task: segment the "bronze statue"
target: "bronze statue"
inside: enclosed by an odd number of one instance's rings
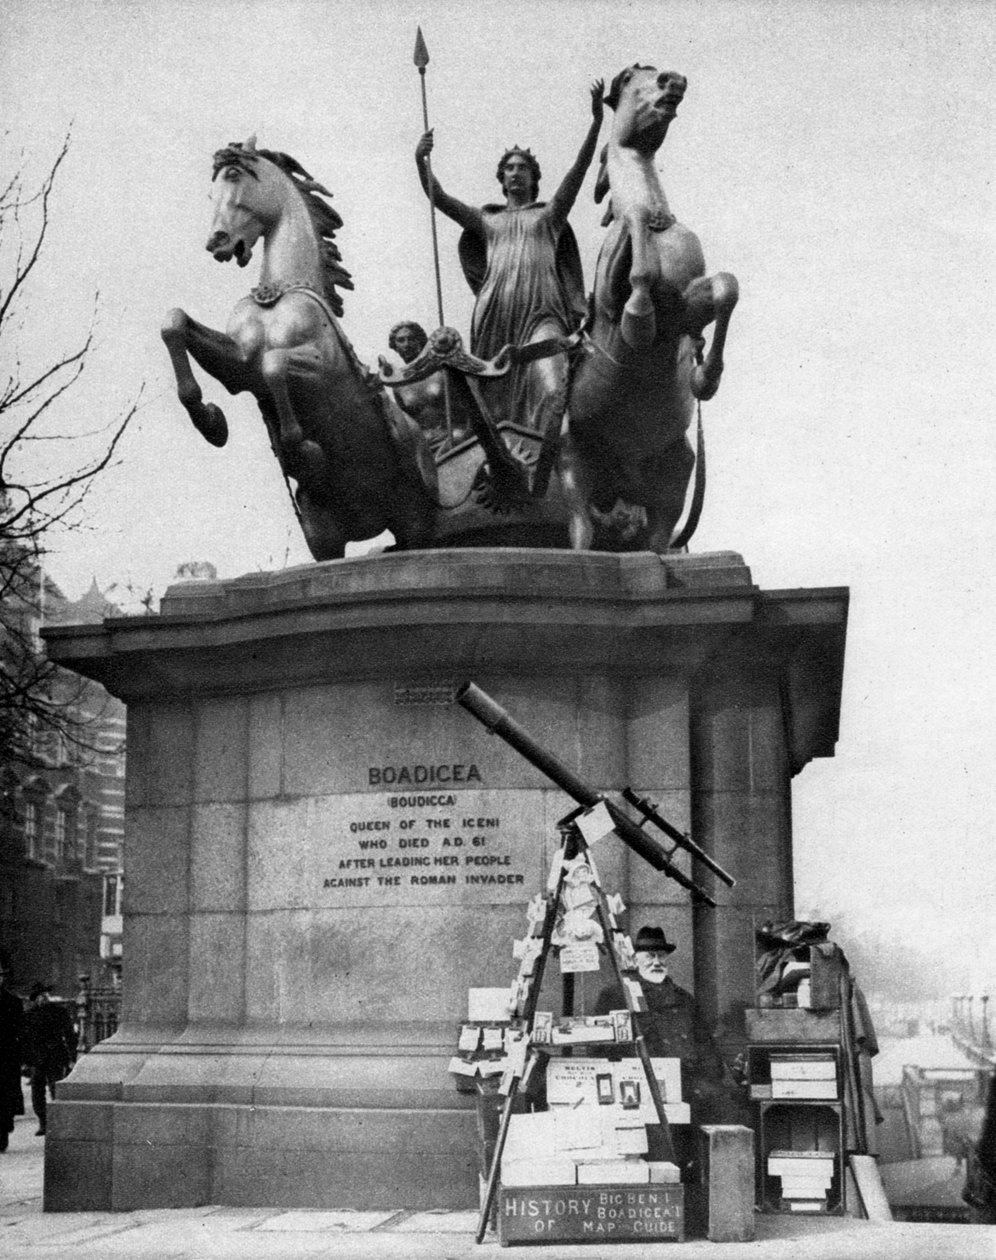
[[[645,546],[660,552],[688,541],[695,518],[675,537],[695,459],[686,435],[698,401],[711,398],[718,388],[728,324],[739,295],[736,277],[723,272],[707,278],[699,239],[672,216],[653,162],[687,86],[683,76],[635,64],[615,77],[606,100],[615,113],[611,137],[603,153],[595,200],[609,194],[608,229],[596,266],[592,320],[584,352],[573,373],[568,403],[570,432],[580,458],[584,487],[591,499],[591,522],[573,521],[574,546],[590,547],[597,523],[605,545]],[[715,319],[716,326],[710,349],[703,359],[703,329]],[[699,459],[695,500],[701,505],[703,461]]]
[[[333,238],[343,221],[325,199],[331,195],[289,155],[255,148],[255,139],[220,150],[214,158],[214,217],[207,247],[215,259],[247,265],[257,240],[264,241],[260,283],[233,308],[225,334],[203,326],[178,309],[169,312],[161,332],[174,366],[179,396],[198,431],[215,447],[227,442],[227,422],[216,404],[204,403],[188,355],[232,394],[248,390],[256,398],[283,473],[297,483],[294,502],[309,549],[317,561],[343,556],[346,542],[372,537],[389,528],[401,549],[430,545],[437,504],[435,465],[419,424],[403,412],[380,380],[361,364],[338,322],[343,303],[337,288],[353,288]]]
[[[446,445],[453,445],[463,440],[468,434],[468,425],[464,409],[456,398],[450,398],[448,415],[445,383],[442,371],[435,371],[427,377],[396,386],[393,394],[405,412],[417,421],[434,452]],[[428,344],[428,337],[424,329],[416,321],[402,320],[389,331],[388,344],[406,366],[411,364]]]
[[[578,327],[585,314],[583,281],[576,241],[567,219],[592,159],[603,114],[603,85],[600,80],[591,87],[591,125],[573,164],[549,203],[538,202],[540,167],[532,152],[515,147],[503,153],[496,171],[506,202],[473,209],[445,192],[427,165],[433,146],[433,131],[425,131],[416,148],[416,163],[422,187],[438,208],[463,228],[459,258],[476,299],[471,328],[470,352],[482,360],[494,360],[507,345],[521,346],[568,334]],[[481,393],[494,424],[510,421],[532,428],[556,443],[564,410],[567,365],[565,354],[554,354],[512,367],[506,375],[486,381]]]
[[[426,129],[415,151],[419,177],[435,205],[462,226],[461,261],[476,296],[469,352],[457,331],[444,325],[429,335],[410,320],[396,326],[389,337],[401,365],[381,359],[379,377],[361,365],[337,321],[342,309],[338,288],[353,288],[333,238],[342,221],[325,199],[330,195],[287,155],[234,144],[215,155],[215,218],[207,247],[216,259],[246,265],[259,238],[264,243],[261,283],[233,309],[225,335],[173,310],[162,328],[182,402],[204,438],[220,447],[227,439],[227,423],[217,406],[204,403],[189,356],[233,393],[248,390],[256,397],[283,473],[297,483],[294,502],[314,558],[339,558],[348,542],[391,530],[400,549],[440,545],[515,545],[664,551],[685,546],[697,522],[704,489],[704,458],[695,459],[687,435],[699,403],[717,391],[728,324],[739,294],[735,277],[722,272],[707,278],[699,239],[672,216],[653,163],[687,86],[683,76],[636,64],[617,76],[605,98],[600,80],[591,88],[591,124],[573,165],[549,203],[539,202],[539,165],[529,150],[508,149],[497,166],[506,204],[471,208],[444,192],[429,169],[432,131]],[[593,154],[605,103],[616,113],[596,186],[596,200],[611,197],[587,319],[578,251],[567,219]],[[679,530],[694,465],[697,473],[686,522]],[[706,354],[704,330],[713,321],[716,329]]]

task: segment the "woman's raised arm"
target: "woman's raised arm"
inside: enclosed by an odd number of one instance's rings
[[[431,200],[438,209],[464,228],[476,232],[483,237],[484,232],[482,216],[478,210],[468,206],[446,193],[435,176],[430,170],[429,157],[433,147],[433,133],[430,129],[420,138],[415,151],[415,159],[420,181],[424,192],[429,198],[431,181]]]

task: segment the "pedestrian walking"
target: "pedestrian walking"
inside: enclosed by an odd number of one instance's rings
[[[0,1152],[6,1151],[16,1115],[24,1115],[24,1105],[21,1084],[21,1064],[24,1015],[21,999],[7,987],[10,974],[6,961],[0,958]]]
[[[76,1058],[76,1036],[70,1015],[64,1006],[51,1000],[51,986],[35,983],[29,992],[29,1008],[24,1017],[24,1062],[30,1073],[32,1106],[40,1124],[36,1136],[42,1136],[46,1133],[47,1099],[55,1096],[54,1084],[69,1074]]]

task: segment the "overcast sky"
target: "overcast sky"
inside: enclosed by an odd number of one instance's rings
[[[720,393],[705,409],[710,485],[693,551],[737,550],[765,589],[848,585],[852,591],[841,738],[836,758],[811,764],[794,783],[798,911],[835,913],[958,962],[966,983],[996,983],[993,823],[994,733],[994,272],[993,139],[994,7],[989,3],[664,3],[301,3],[6,0],[0,58],[5,170],[20,160],[30,183],[40,179],[72,125],[71,150],[55,191],[47,253],[30,292],[20,347],[26,365],[76,347],[100,292],[96,349],[59,423],[85,432],[121,412],[144,384],[144,404],[117,466],[91,494],[84,531],[58,540],[50,572],[71,596],[96,581],[162,590],[183,560],[212,560],[222,577],[308,560],[254,406],[206,381],[205,397],[225,404],[233,435],[224,451],[207,447],[179,407],[158,327],[172,305],[220,329],[257,272],[216,264],[205,251],[212,151],[257,132],[260,146],[289,151],[329,188],[346,223],[338,238],[357,289],[346,295],[345,328],[366,362],[385,349],[387,329],[402,316],[436,324],[429,215],[411,155],[422,126],[413,37],[420,22],[431,54],[427,81],[436,173],[447,190],[473,204],[497,199],[496,158],[512,142],[533,147],[549,196],[573,159],[589,121],[588,84],[637,60],[685,73],[690,86],[658,160],[673,212],[701,237],[709,269],[734,271],[741,284]],[[468,332],[472,299],[455,264],[457,227],[439,222],[446,321]],[[590,173],[572,215],[589,283],[601,234]]]

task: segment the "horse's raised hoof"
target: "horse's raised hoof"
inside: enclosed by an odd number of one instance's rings
[[[196,428],[209,443],[216,447],[223,447],[228,439],[228,426],[223,411],[214,403],[198,403],[190,407],[191,418]]]

